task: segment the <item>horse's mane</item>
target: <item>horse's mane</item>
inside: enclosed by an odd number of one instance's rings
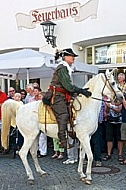
[[[89,88],[90,91],[93,92],[95,87],[96,81],[98,81],[98,79],[102,77],[100,76],[104,74],[102,73],[98,73],[100,74],[96,75],[87,82],[84,86],[84,88]],[[99,82],[100,82],[100,81],[99,80]]]

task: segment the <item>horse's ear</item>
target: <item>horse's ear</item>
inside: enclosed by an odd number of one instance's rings
[[[110,72],[109,69],[106,69],[105,76],[106,74],[107,78],[110,76]]]
[[[108,68],[107,70],[106,68],[106,74],[105,72],[106,76],[109,72],[110,73]]]
[[[109,73],[113,74],[116,69],[116,68],[114,69]]]
[[[109,69],[106,69],[106,74],[105,72],[106,76],[109,76],[113,74],[116,69],[113,69],[110,73]]]

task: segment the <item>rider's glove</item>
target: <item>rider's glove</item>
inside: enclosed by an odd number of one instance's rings
[[[77,88],[77,86],[74,92],[78,94],[80,93],[84,95],[88,98],[93,94],[89,91],[87,90],[90,88],[81,89],[83,88]]]
[[[90,88],[86,88],[84,89],[80,89],[80,93],[84,95],[88,98],[93,94],[89,91],[87,90]]]

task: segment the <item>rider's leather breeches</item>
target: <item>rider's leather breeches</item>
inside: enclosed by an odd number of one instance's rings
[[[58,125],[58,136],[60,140],[61,141],[66,139],[66,133],[68,120],[69,116],[68,112],[67,103],[64,96],[56,95],[54,100],[54,104],[52,105],[51,106],[53,110],[56,117],[56,118]]]

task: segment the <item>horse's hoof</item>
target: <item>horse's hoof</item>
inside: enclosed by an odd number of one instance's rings
[[[86,177],[82,177],[78,180],[83,181],[87,184],[90,185],[92,184],[92,181],[85,178]]]
[[[32,179],[27,179],[27,182],[31,185],[35,184],[34,183],[34,180]]]
[[[85,181],[85,177],[81,177],[80,176],[79,181]]]
[[[48,173],[45,173],[41,174],[41,177],[45,177],[49,175]]]
[[[87,179],[85,179],[85,183],[89,185],[93,184],[92,183],[92,181]]]

